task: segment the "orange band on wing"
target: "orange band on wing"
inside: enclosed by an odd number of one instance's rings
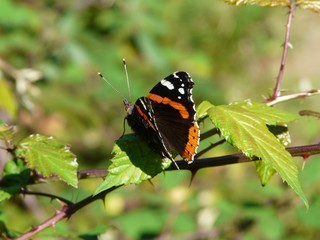
[[[141,116],[148,122],[149,126],[150,126],[155,130],[156,130],[154,124],[149,120],[148,116],[143,113],[139,106],[136,106],[136,108],[140,116]]]
[[[199,143],[199,128],[197,123],[193,123],[195,124],[193,126],[189,128],[188,141],[183,152],[182,157],[184,159],[189,163],[190,163],[195,159],[193,159],[195,154],[196,154]]]
[[[158,95],[151,93],[149,93],[146,97],[158,103],[167,104],[168,104],[175,109],[179,111],[180,115],[183,117],[181,118],[187,119],[189,118],[189,114],[186,108],[180,103],[173,101],[166,97],[162,97]]]

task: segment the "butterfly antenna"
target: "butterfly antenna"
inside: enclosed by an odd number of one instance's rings
[[[102,80],[103,80],[116,92],[125,100],[127,100],[126,97],[125,97],[120,93],[121,92],[117,90],[100,72],[98,74]]]
[[[131,97],[130,84],[129,80],[127,68],[125,58],[122,59],[124,68],[125,71],[127,84],[128,90],[129,99],[131,99]]]

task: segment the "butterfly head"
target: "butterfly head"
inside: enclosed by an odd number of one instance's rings
[[[127,115],[131,115],[133,111],[134,107],[134,104],[126,99],[123,100],[124,105]]]

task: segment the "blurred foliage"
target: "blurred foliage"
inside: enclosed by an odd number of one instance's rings
[[[234,7],[221,1],[144,1],[138,0],[118,1],[106,0],[50,1],[30,0],[24,1],[0,0],[0,7],[0,118],[19,127],[22,138],[32,133],[54,136],[62,142],[71,144],[72,150],[77,156],[80,169],[103,167],[107,164],[114,141],[122,135],[125,114],[121,96],[115,92],[98,77],[97,72],[101,71],[124,96],[129,97],[121,58],[126,58],[131,86],[131,95],[133,100],[146,94],[157,81],[176,70],[188,71],[195,81],[194,98],[198,105],[203,99],[212,102],[216,105],[250,98],[259,101],[271,92],[279,66],[287,8]],[[88,239],[100,234],[104,237],[113,236],[124,239],[142,239],[162,234],[183,239],[203,238],[281,239],[319,239],[320,228],[317,218],[320,208],[319,189],[319,156],[308,159],[301,176],[301,181],[310,204],[310,209],[307,213],[300,200],[279,178],[274,178],[266,187],[261,188],[252,164],[242,164],[220,168],[201,170],[189,188],[190,175],[182,171],[167,173],[152,180],[153,185],[147,182],[137,186],[128,186],[107,196],[105,205],[96,202],[81,210],[68,221],[58,222],[55,227],[42,232],[37,239],[53,236]],[[290,51],[283,87],[286,91],[295,92],[319,87],[320,80],[319,75],[319,16],[307,11],[296,11],[291,42],[295,48]],[[60,207],[59,203],[46,198],[27,196],[0,203],[0,231],[14,235],[28,230],[53,214],[54,209]],[[50,192],[75,201],[92,194],[102,180],[81,180],[77,190],[60,183],[49,183],[32,186],[30,190]],[[319,119],[306,117],[289,125],[293,145],[313,143],[319,141]],[[319,100],[315,97],[282,104],[278,107],[294,113],[304,109],[319,111]],[[227,146],[214,149],[207,156],[227,154],[231,149]],[[7,156],[0,151],[1,170]],[[210,129],[209,125],[201,125],[202,129]]]

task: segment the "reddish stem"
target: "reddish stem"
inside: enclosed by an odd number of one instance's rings
[[[84,199],[77,203],[69,205],[65,205],[61,210],[56,212],[53,216],[37,226],[33,228],[29,231],[23,234],[15,240],[24,240],[29,239],[41,231],[48,227],[53,226],[58,222],[65,218],[69,218],[76,212],[87,205],[99,199],[103,199],[109,193],[122,186],[118,186],[109,189],[98,194],[94,196],[90,196]],[[251,159],[247,158],[244,154],[234,154],[232,155],[203,159],[199,159],[192,164],[188,164],[182,160],[177,162],[180,169],[195,171],[201,168],[227,165],[237,163],[247,162],[258,159]],[[299,156],[304,157],[307,153],[309,157],[310,155],[320,154],[320,143],[312,145],[304,146],[300,146],[287,148],[287,151],[293,156]],[[175,166],[171,166],[168,170],[177,170]]]
[[[113,187],[96,195],[92,195],[84,199],[77,203],[71,205],[67,205],[63,206],[61,210],[55,212],[54,216],[53,216],[37,226],[34,227],[29,231],[21,235],[17,238],[14,239],[18,240],[25,240],[30,239],[36,234],[45,229],[49,227],[54,227],[56,223],[62,220],[62,219],[69,218],[76,212],[87,205],[99,199],[104,199],[105,195],[106,195],[110,192],[114,191],[116,189],[121,186],[117,186],[119,187]]]
[[[284,71],[287,57],[288,49],[290,46],[289,40],[290,38],[290,32],[292,23],[293,15],[296,6],[294,0],[290,0],[289,10],[287,23],[286,26],[285,40],[283,45],[283,49],[281,61],[279,70],[276,82],[276,85],[274,89],[273,96],[268,100],[274,100],[278,98],[276,97],[279,97],[281,93],[280,91],[281,89],[281,82],[283,78]]]

